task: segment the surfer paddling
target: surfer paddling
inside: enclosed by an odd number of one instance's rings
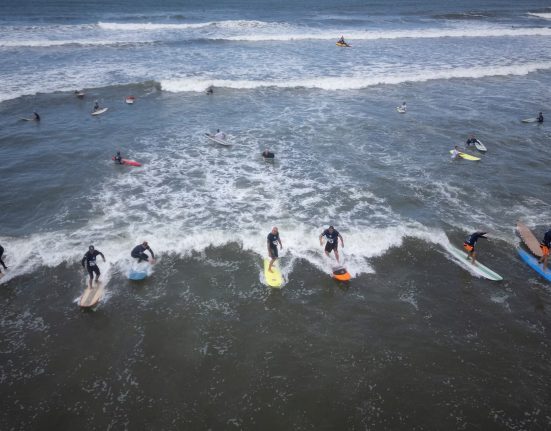
[[[330,257],[329,252],[333,251],[335,255],[336,261],[339,262],[338,244],[338,240],[340,239],[342,248],[344,245],[343,239],[339,232],[331,225],[329,228],[324,230],[319,237],[320,245],[323,245],[323,237],[326,237],[325,254],[328,258]]]
[[[152,250],[149,246],[147,241],[144,241],[142,244],[138,245],[133,249],[131,253],[131,257],[138,259],[138,263],[145,261],[149,262],[149,256],[144,252],[147,250],[150,252],[151,256],[151,263],[155,263],[155,258],[154,254]]]
[[[99,254],[105,263],[106,260],[104,256],[100,251],[96,250],[93,245],[90,245],[88,250],[83,257],[81,262],[82,266],[86,269],[89,275],[89,287],[92,288],[92,284],[95,272],[96,276],[95,282],[99,282],[100,270],[96,263],[96,259]]]
[[[272,267],[278,257],[278,247],[277,249],[278,243],[281,250],[283,248],[281,240],[279,236],[278,227],[273,227],[271,231],[267,237],[267,242],[268,254],[271,260],[269,264],[268,271],[273,273]]]
[[[486,232],[481,232],[477,231],[469,236],[465,241],[463,245],[464,249],[466,250],[468,254],[467,259],[471,258],[473,266],[475,264],[476,258],[475,246],[478,239],[483,238],[487,239],[486,234]]]
[[[544,235],[544,237],[540,243],[540,247],[542,251],[542,256],[539,260],[538,263],[542,264],[544,272],[547,268],[547,263],[551,247],[551,229],[549,229]]]

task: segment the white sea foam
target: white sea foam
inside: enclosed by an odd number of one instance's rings
[[[104,30],[125,31],[147,31],[170,30],[183,30],[198,29],[212,27],[226,29],[254,29],[270,27],[277,24],[253,20],[225,20],[223,21],[210,21],[198,23],[127,23],[105,22],[98,22],[98,27]]]
[[[540,70],[546,70],[551,69],[551,62],[533,62],[524,64],[512,65],[481,66],[469,68],[458,68],[426,70],[409,74],[405,73],[395,73],[377,74],[369,76],[347,76],[276,80],[228,80],[224,79],[188,78],[165,80],[160,81],[163,90],[171,92],[203,92],[210,86],[238,89],[251,89],[267,87],[280,88],[306,88],[328,90],[355,90],[383,84],[393,85],[408,82],[421,82],[442,79],[467,78],[475,79],[495,76],[524,75]]]
[[[528,13],[528,15],[549,20],[551,20],[551,13]]]

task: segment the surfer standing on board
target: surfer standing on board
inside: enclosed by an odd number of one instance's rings
[[[145,261],[149,262],[149,258],[147,254],[144,253],[147,249],[151,254],[152,259],[151,263],[154,263],[154,258],[155,258],[154,254],[152,250],[149,246],[147,241],[144,241],[142,244],[138,245],[133,249],[131,253],[131,257],[138,259],[138,263],[142,262],[140,261]]]
[[[7,267],[2,259],[3,253],[4,253],[4,249],[0,244],[0,263],[5,270],[7,269]],[[3,271],[0,271],[0,275],[2,272]]]
[[[479,238],[486,238],[487,240],[486,233],[487,232],[481,232],[477,231],[469,236],[465,241],[463,245],[464,249],[467,251],[468,255],[467,259],[471,258],[472,259],[472,263],[474,266],[476,259],[475,244]]]
[[[542,256],[538,262],[538,263],[542,263],[543,267],[544,272],[547,268],[547,262],[549,255],[551,247],[551,229],[549,229],[544,235],[544,237],[540,244],[540,247],[542,251]]]
[[[268,254],[271,259],[268,269],[269,272],[273,272],[272,267],[274,263],[278,257],[278,247],[277,249],[278,243],[281,250],[283,248],[281,240],[279,236],[278,227],[273,227],[271,231],[267,237],[267,242]]]
[[[96,282],[100,281],[99,280],[100,272],[99,268],[96,263],[96,257],[100,254],[104,262],[106,261],[104,255],[100,251],[96,250],[93,245],[90,245],[88,250],[85,254],[81,262],[82,266],[86,269],[89,275],[89,287],[92,288],[92,283],[94,276],[94,272],[96,275]]]
[[[324,230],[319,237],[320,245],[323,245],[323,237],[327,238],[326,239],[325,254],[328,258],[330,257],[329,253],[334,250],[335,257],[337,262],[339,262],[338,243],[338,239],[340,239],[342,248],[344,245],[343,239],[339,232],[331,225],[329,228]]]

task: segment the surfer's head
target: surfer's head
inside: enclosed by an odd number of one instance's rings
[[[90,245],[89,247],[89,251],[94,251],[94,249],[95,249],[93,245]]]

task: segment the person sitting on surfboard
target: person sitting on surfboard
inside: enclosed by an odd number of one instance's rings
[[[405,100],[400,107],[401,110],[405,112],[407,111],[407,106]]]
[[[460,154],[458,146],[456,145],[452,151],[451,153],[451,157],[452,159],[456,159],[459,155]]]
[[[469,236],[465,241],[463,245],[464,249],[467,251],[468,255],[467,259],[471,258],[472,259],[472,263],[474,266],[476,260],[475,245],[478,239],[481,238],[488,238],[485,236],[487,232],[481,232],[477,231]]]
[[[35,122],[36,121],[40,121],[40,117],[38,113],[37,112],[33,112]]]
[[[469,146],[479,141],[476,139],[474,134],[471,134],[466,141],[466,145]]]
[[[94,112],[99,110],[101,109],[98,101],[96,100],[94,103],[93,112],[94,110]]]
[[[4,253],[4,249],[0,244],[0,263],[4,269],[7,269],[7,267],[2,259],[3,253]],[[2,272],[0,269],[0,274],[2,274]]]
[[[342,34],[341,37],[338,41],[337,43],[345,45],[347,45],[347,42],[345,42],[344,37]]]
[[[540,244],[540,247],[542,251],[542,256],[538,262],[542,264],[545,271],[547,267],[547,263],[551,247],[551,229],[549,229],[544,235],[544,237]]]
[[[120,151],[117,151],[116,157],[115,155],[113,158],[113,160],[118,164],[123,164],[122,159],[122,157]]]
[[[149,262],[149,258],[147,254],[145,254],[146,249],[147,251],[148,249],[151,254],[152,260],[153,261],[155,257],[153,251],[149,246],[147,241],[144,241],[142,244],[138,245],[133,249],[131,253],[131,257],[138,259],[138,263],[142,262],[140,261],[145,261]]]
[[[100,254],[105,263],[105,258],[103,254],[99,251],[95,249],[93,245],[90,245],[88,250],[85,254],[81,262],[82,266],[86,269],[89,275],[89,285],[92,289],[92,284],[94,273],[96,274],[96,282],[98,282],[100,274],[100,270],[96,263],[96,257]],[[86,266],[84,265],[86,261]]]
[[[324,236],[326,239],[325,254],[328,258],[330,252],[334,251],[335,256],[337,262],[339,262],[338,243],[338,239],[340,239],[342,248],[344,245],[343,239],[339,232],[331,225],[329,228],[324,230],[319,237],[320,245],[324,245],[322,240]]]
[[[263,157],[267,159],[273,159],[275,156],[275,154],[267,149],[265,149],[262,154]]]
[[[278,257],[278,250],[277,245],[279,244],[281,250],[283,248],[281,240],[279,236],[278,227],[273,227],[271,231],[267,237],[267,242],[268,254],[271,259],[268,269],[269,272],[273,272],[272,267],[274,263]]]
[[[217,129],[217,133],[213,137],[219,140],[225,140],[226,138],[226,137],[225,133],[220,131],[220,129]]]
[[[543,113],[541,112],[539,112],[539,114],[537,118],[537,122],[542,123],[544,120]]]

